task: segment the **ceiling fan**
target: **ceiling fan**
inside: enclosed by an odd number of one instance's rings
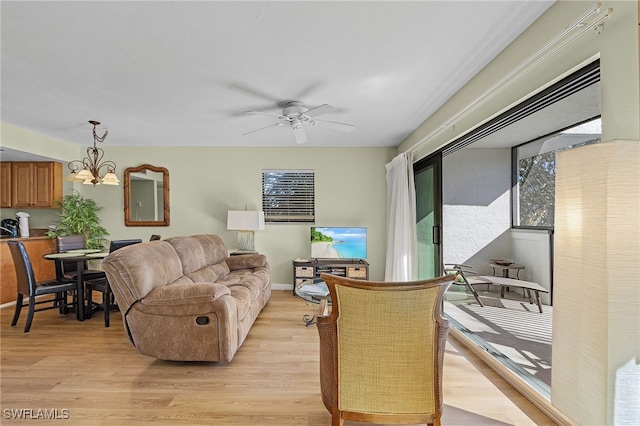
[[[245,111],[248,113],[266,115],[276,117],[280,120],[276,123],[243,134],[243,136],[252,133],[272,127],[288,124],[293,131],[296,142],[300,144],[307,142],[307,137],[304,129],[303,124],[314,126],[316,125],[346,132],[350,132],[354,129],[354,125],[324,120],[319,120],[315,118],[322,114],[336,111],[336,108],[328,104],[324,104],[310,109],[304,106],[303,102],[295,101],[288,101],[282,111],[282,114],[277,114],[258,111]]]

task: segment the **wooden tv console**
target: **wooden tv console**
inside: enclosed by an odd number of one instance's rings
[[[321,273],[326,273],[356,279],[368,280],[369,274],[369,263],[362,259],[306,259],[304,260],[293,260],[293,281],[294,287],[304,280],[319,278]]]

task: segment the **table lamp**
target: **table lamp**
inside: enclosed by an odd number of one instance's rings
[[[265,230],[264,211],[244,211],[228,211],[227,228],[229,230],[234,230],[238,231],[237,236],[237,241],[238,251],[255,253],[257,252],[254,247],[254,230]]]

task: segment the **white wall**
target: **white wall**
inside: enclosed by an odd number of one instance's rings
[[[524,265],[526,268],[519,273],[519,278],[524,280],[536,282],[549,291],[549,293],[540,293],[542,303],[550,306],[552,299],[552,295],[551,291],[552,283],[552,236],[550,231],[542,230],[533,230],[513,229],[510,231],[511,247],[511,258],[517,263]]]
[[[480,274],[491,274],[492,270],[489,264],[489,258],[511,259],[509,229],[511,225],[510,213],[511,149],[491,149],[465,148],[443,158],[443,263],[462,263],[470,265]]]

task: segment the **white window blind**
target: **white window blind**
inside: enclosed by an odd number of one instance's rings
[[[314,170],[262,170],[262,206],[265,216],[265,221],[273,223],[315,223],[315,203]]]

